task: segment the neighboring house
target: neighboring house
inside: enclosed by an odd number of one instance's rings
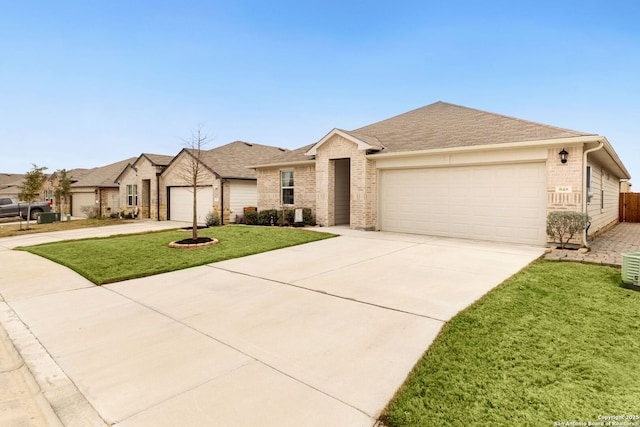
[[[66,198],[66,200],[59,200],[55,195],[58,184],[58,172],[56,171],[48,176],[43,185],[41,194],[42,194],[45,201],[50,201],[54,212],[59,212],[63,214],[71,213],[71,197]],[[86,169],[79,168],[66,171],[70,179],[72,184],[85,176],[89,169]]]
[[[19,186],[23,183],[24,175],[20,174],[0,173],[0,196],[9,197],[16,199],[18,199],[18,195],[20,192]]]
[[[126,165],[126,166],[115,179],[115,183],[119,185],[119,211],[123,213],[126,212],[136,213],[139,218],[147,218],[160,219],[159,209],[160,205],[160,176],[162,172],[170,163],[173,160],[174,156],[143,153],[132,163]]]
[[[71,196],[70,200],[71,208],[71,214],[76,217],[86,217],[90,215],[95,215],[100,217],[118,213],[120,208],[119,193],[119,185],[114,181],[127,165],[134,162],[137,158],[132,158],[114,163],[108,165],[87,170],[84,175],[71,184]]]
[[[257,207],[256,172],[246,166],[253,164],[262,163],[278,154],[287,151],[279,148],[240,141],[236,141],[213,149],[201,152],[201,174],[197,194],[197,221],[205,224],[207,213],[218,214],[223,223],[235,222],[242,217],[245,207]],[[186,170],[195,157],[190,149],[183,149],[170,163],[160,176],[160,213],[161,219],[184,221],[192,221],[193,207],[193,192],[187,178],[190,173]]]
[[[627,181],[621,183],[621,193],[628,193],[632,192],[631,186],[632,188],[632,183]]]
[[[254,163],[258,179],[258,210],[306,207],[314,209],[317,223],[324,226],[347,225],[354,229],[377,230],[539,245],[546,244],[546,215],[553,210],[586,211],[591,218],[590,235],[617,222],[620,182],[631,177],[605,136],[574,131],[441,102],[432,104],[352,131],[334,129],[315,144],[282,154],[264,163]],[[566,163],[561,162],[560,152],[567,152]]]

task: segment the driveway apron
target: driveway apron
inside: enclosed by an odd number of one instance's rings
[[[16,267],[10,270],[15,283],[0,283],[6,314],[0,319],[5,323],[20,322],[40,345],[40,351],[32,350],[28,363],[42,369],[32,369],[41,386],[52,373],[67,378],[77,391],[75,412],[67,409],[52,387],[47,397],[65,425],[82,425],[83,416],[122,426],[171,425],[322,426],[331,425],[370,426],[448,319],[543,253],[545,249],[439,238],[337,229],[343,236],[299,246],[160,275],[97,287],[64,268],[27,253],[0,250],[3,267],[29,262],[34,275],[48,274],[45,284]],[[27,348],[26,338],[17,337],[16,348]],[[39,360],[48,358],[52,363],[48,365]]]

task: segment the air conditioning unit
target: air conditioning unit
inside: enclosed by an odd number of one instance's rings
[[[640,252],[633,253],[622,253],[622,282],[625,284],[631,284],[637,286],[640,284]]]

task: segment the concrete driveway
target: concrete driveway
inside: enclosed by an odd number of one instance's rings
[[[352,231],[345,229],[321,229],[341,233],[341,237],[176,272],[97,287],[60,266],[26,253],[0,250],[4,279],[0,285],[3,300],[0,319],[38,381],[43,393],[64,425],[171,426],[175,425],[298,426],[370,426],[448,319],[542,254],[545,249],[400,234]],[[25,274],[21,265],[30,265]]]

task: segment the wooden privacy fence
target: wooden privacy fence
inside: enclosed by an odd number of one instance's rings
[[[620,193],[619,218],[620,222],[640,222],[640,193]]]

